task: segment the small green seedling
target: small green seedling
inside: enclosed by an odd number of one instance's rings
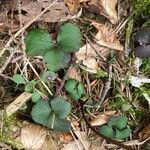
[[[77,80],[75,79],[70,79],[66,82],[65,86],[65,90],[69,93],[69,97],[70,96],[72,100],[76,101],[80,99],[85,93],[85,89],[83,84]]]
[[[44,61],[47,67],[50,71],[56,71],[60,69],[65,67],[69,62],[71,59],[70,53],[78,51],[80,47],[81,40],[81,36],[80,29],[75,25],[71,23],[66,23],[66,24],[62,26],[58,32],[58,36],[55,43],[52,39],[49,33],[45,30],[37,28],[29,32],[27,36],[25,38],[26,50],[28,55],[30,56],[34,56],[38,55],[43,56]]]
[[[101,127],[100,126],[99,132],[105,136],[118,139],[124,139],[130,136],[130,132],[131,132],[129,128],[127,126],[127,121],[128,121],[126,117],[124,116],[114,116],[116,117],[111,117],[108,122],[107,125],[105,125]]]
[[[48,128],[60,131],[69,131],[71,127],[70,123],[69,121],[65,119],[70,112],[71,111],[71,107],[70,103],[63,99],[64,98],[57,97],[53,99],[52,99],[50,103],[44,100],[41,100],[36,103],[33,107],[31,113],[32,119],[36,122],[43,125],[48,127]]]
[[[48,31],[38,28],[31,30],[27,35],[24,40],[26,47],[26,51],[28,56],[33,57],[38,55],[43,57],[43,62],[45,63],[46,69],[47,71],[43,73],[41,77],[42,81],[46,83],[47,82],[55,80],[56,76],[55,72],[67,66],[71,59],[71,55],[70,53],[78,51],[80,47],[81,40],[81,36],[80,29],[75,25],[71,23],[67,23],[62,26],[61,27],[57,34],[58,35],[56,41],[53,41]],[[70,123],[67,119],[66,121],[66,116],[70,113],[71,109],[71,105],[65,100],[59,97],[57,97],[51,100],[50,103],[42,99],[39,93],[35,92],[35,85],[36,85],[38,81],[34,81],[26,82],[22,76],[18,74],[14,75],[12,79],[15,83],[20,84],[24,84],[25,86],[25,91],[27,92],[31,92],[32,94],[32,100],[35,104],[32,109],[31,114],[32,118],[34,121],[51,129],[62,131],[69,131],[71,127]],[[72,98],[72,99],[77,100],[82,97],[82,96],[85,92],[83,84],[77,81],[75,81],[75,85],[74,85],[72,93],[69,93]]]

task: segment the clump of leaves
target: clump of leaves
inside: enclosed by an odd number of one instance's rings
[[[111,117],[108,122],[107,125],[102,125],[104,126],[100,127],[99,132],[105,136],[118,139],[124,139],[128,137],[129,137],[130,133],[130,129],[127,126],[127,121],[128,121],[127,117],[123,116],[113,116],[115,117]]]
[[[65,86],[65,90],[69,93],[69,97],[70,96],[72,100],[76,101],[80,99],[85,93],[85,89],[83,84],[77,80],[75,79],[70,79],[66,82]]]
[[[62,98],[58,97],[56,97],[49,102],[45,100],[41,100],[36,103],[33,107],[31,113],[32,119],[36,122],[49,128],[52,129],[60,131],[69,131],[71,127],[70,122],[64,118],[69,114],[71,110],[71,106],[69,102],[68,102]]]
[[[47,68],[51,71],[56,71],[62,68],[68,64],[71,58],[70,53],[78,51],[80,47],[81,40],[81,36],[80,29],[75,25],[71,23],[66,23],[66,24],[62,26],[58,32],[58,35],[55,43],[52,39],[49,34],[48,31],[41,29],[37,28],[29,32],[27,36],[25,38],[26,50],[28,55],[30,56],[34,56],[39,55],[43,56],[44,61],[46,64]]]

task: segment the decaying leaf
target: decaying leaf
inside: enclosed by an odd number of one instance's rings
[[[96,73],[98,68],[98,65],[96,59],[92,58],[87,58],[89,59],[84,59],[83,61],[83,65],[86,66],[88,67],[85,69],[85,70],[92,73]]]
[[[107,111],[102,114],[96,116],[96,118],[95,118],[90,122],[92,126],[100,126],[106,123],[107,123],[107,122],[110,118],[111,117],[115,115],[116,111]]]
[[[72,141],[68,142],[70,143],[64,144],[64,148],[61,150],[79,150],[79,148],[82,150],[89,150],[90,144],[90,142],[86,139],[86,135],[85,132],[75,131],[75,133],[79,139],[75,141],[76,140]]]
[[[36,150],[40,149],[42,146],[45,140],[47,134],[47,130],[43,127],[39,125],[28,123],[26,123],[25,127],[22,128],[21,133],[21,141],[25,149]]]
[[[150,122],[139,134],[140,140],[144,140],[150,137]]]
[[[14,101],[7,106],[6,111],[7,116],[9,116],[15,113],[18,109],[22,107],[25,102],[26,102],[31,98],[32,94],[27,92],[25,92],[23,93],[17,97]]]
[[[78,0],[64,0],[65,4],[67,5],[70,12],[72,13],[76,12],[80,5],[80,1]]]
[[[70,69],[68,73],[68,77],[71,78],[75,79],[80,81],[81,79],[81,78],[76,68],[74,67]]]
[[[56,142],[54,142],[54,141],[51,137],[47,137],[45,140],[44,144],[42,145],[42,149],[40,150],[58,150],[57,147]]]
[[[106,58],[112,50],[123,51],[123,46],[122,46],[117,38],[117,34],[112,29],[107,26],[100,23],[92,22],[92,25],[95,26],[98,31],[98,32],[95,37],[96,38],[96,42],[94,43],[91,42],[87,44],[80,48],[78,52],[76,53],[75,54],[78,60],[79,61],[83,61],[84,66],[88,67],[85,70],[92,73],[97,73],[98,66],[98,62],[97,58],[102,57],[105,59],[107,59]]]
[[[92,24],[98,31],[98,32],[95,37],[97,40],[97,42],[98,44],[108,48],[120,51],[123,51],[123,47],[120,43],[120,42],[117,38],[117,34],[109,27],[103,24],[99,23],[93,21]]]
[[[88,4],[89,6],[88,10],[94,13],[100,14],[104,16],[109,19],[112,24],[116,24],[118,22],[119,18],[119,15],[118,17],[115,7],[116,9],[117,0],[91,0]]]

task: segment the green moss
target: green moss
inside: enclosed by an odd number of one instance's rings
[[[21,124],[20,123],[14,115],[13,117],[13,115],[9,117],[4,115],[2,119],[4,121],[0,122],[1,127],[2,126],[0,134],[0,140],[1,142],[9,144],[14,148],[20,149],[23,148],[22,144],[16,139],[13,137],[14,129],[14,127],[20,129]]]
[[[138,17],[140,15],[147,15],[147,17],[150,13],[150,9],[148,8],[150,8],[150,4],[149,0],[141,0],[143,1],[139,0],[133,0],[133,2],[132,3],[135,16],[136,17]]]

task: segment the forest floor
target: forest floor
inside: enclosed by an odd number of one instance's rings
[[[5,150],[21,149],[38,150],[121,150],[125,149],[130,150],[150,150],[150,73],[150,44],[150,4],[149,0],[137,1],[123,0],[66,0],[62,1],[52,0],[0,0],[0,149]]]

